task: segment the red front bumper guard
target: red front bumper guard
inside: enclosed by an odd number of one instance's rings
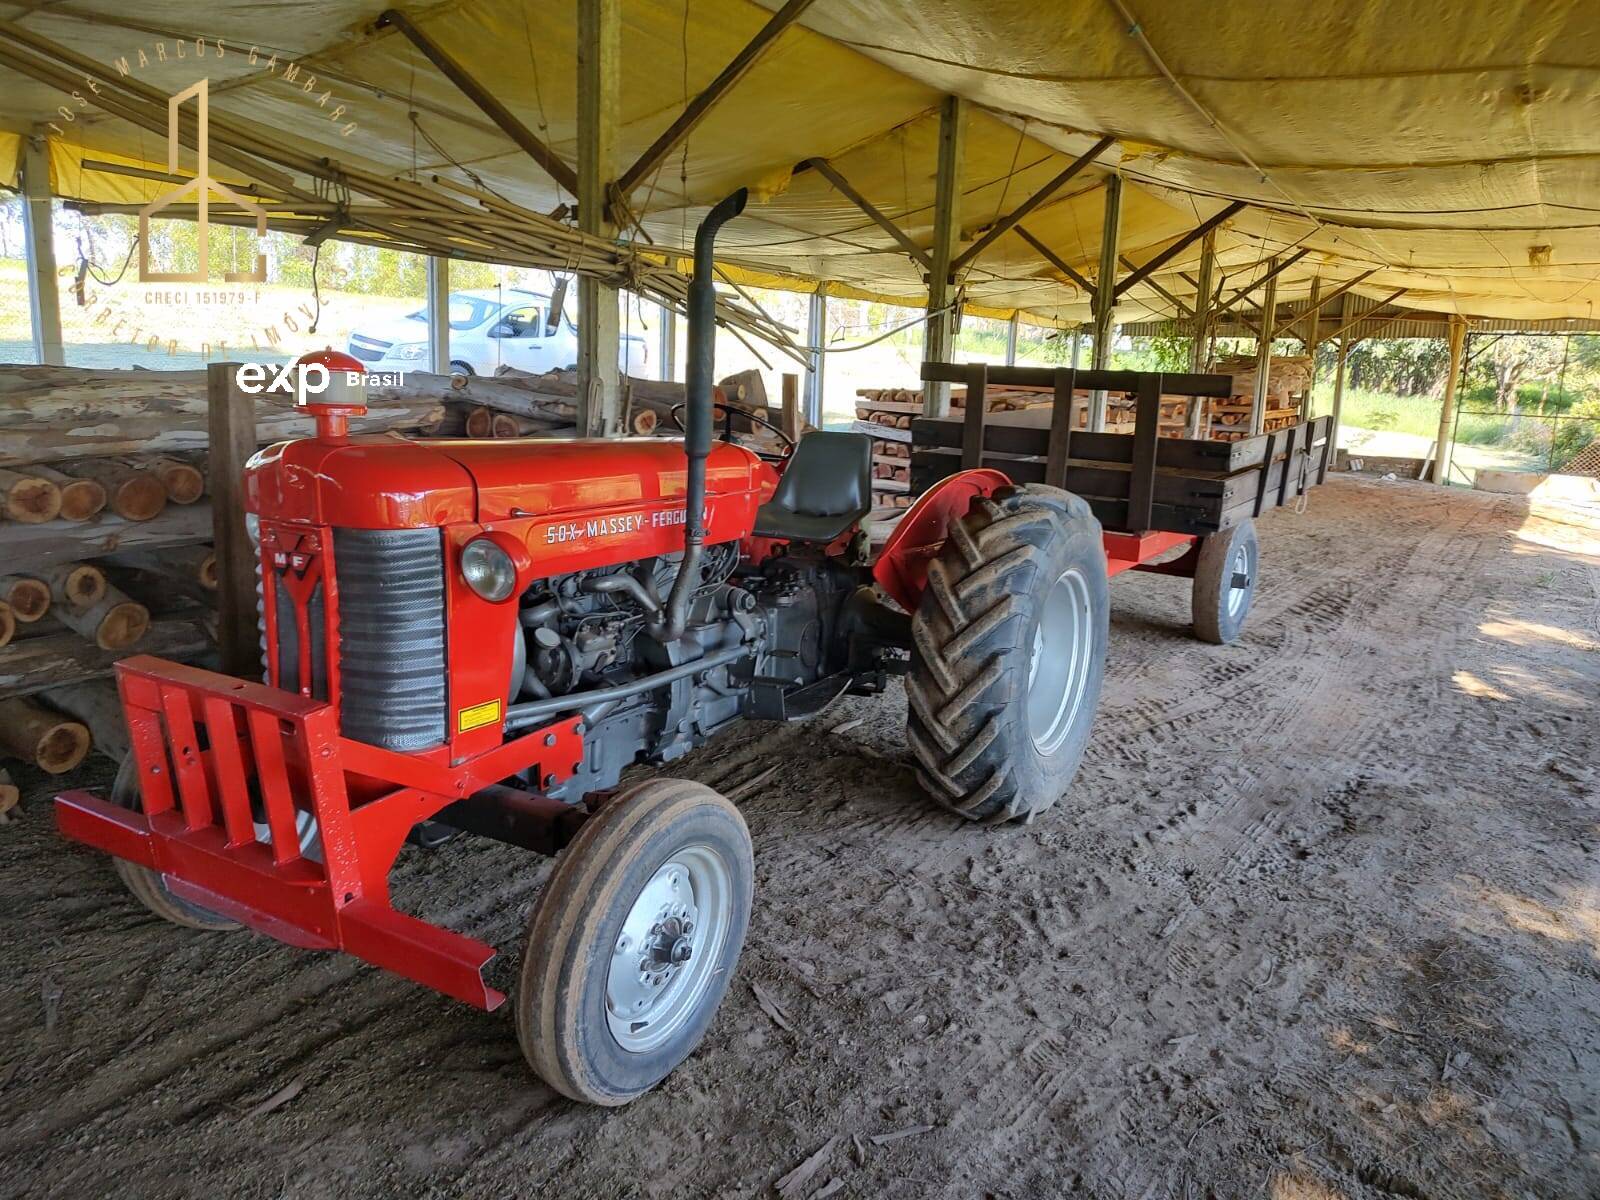
[[[134,812],[79,790],[56,797],[57,824],[63,835],[160,873],[172,894],[289,944],[306,948],[339,949],[485,1010],[497,1008],[505,996],[484,983],[481,971],[496,953],[492,946],[396,911],[389,901],[388,873],[411,827],[449,805],[538,763],[538,776],[563,780],[576,772],[583,755],[578,716],[554,723],[454,767],[343,738],[332,705],[269,687],[142,655],[115,664],[136,765],[144,811]],[[301,855],[296,819],[302,809],[317,818],[323,856],[321,862]],[[271,831],[271,844],[257,840],[258,815]]]

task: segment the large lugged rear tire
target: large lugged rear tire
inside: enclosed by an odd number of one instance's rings
[[[532,1068],[553,1088],[574,1100],[604,1106],[623,1105],[658,1083],[690,1054],[703,1037],[729,985],[747,929],[753,884],[753,863],[748,832],[736,807],[709,787],[687,780],[654,780],[611,798],[563,852],[530,920],[515,1003],[519,1042]]]
[[[1108,588],[1100,525],[1083,499],[1057,489],[1031,484],[975,499],[965,518],[952,524],[942,555],[930,565],[927,587],[913,621],[912,667],[906,682],[909,704],[908,735],[925,789],[942,805],[969,819],[996,822],[1030,816],[1049,808],[1067,791],[1080,763],[1099,698],[1108,636]]]

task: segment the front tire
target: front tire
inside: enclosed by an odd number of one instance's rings
[[[151,912],[179,926],[209,932],[235,931],[241,928],[238,923],[174,895],[167,888],[160,873],[147,867],[119,858],[112,858],[114,868],[129,892]],[[112,786],[110,803],[136,811],[143,811],[138,783],[136,758],[130,753],[121,764]]]
[[[975,499],[966,517],[952,524],[941,556],[930,566],[927,587],[913,621],[912,665],[906,684],[909,705],[908,738],[919,763],[922,784],[940,804],[971,820],[999,822],[1033,815],[1050,807],[1067,791],[1081,760],[1099,699],[1108,637],[1108,589],[1100,525],[1083,499],[1058,489],[1031,484]]]
[[[615,796],[590,818],[562,856],[530,919],[515,1006],[519,1042],[533,1070],[553,1088],[574,1100],[604,1106],[622,1105],[659,1083],[696,1048],[727,991],[747,931],[753,883],[750,836],[736,807],[709,787],[687,780],[655,780]]]
[[[1202,539],[1194,578],[1192,598],[1193,625],[1198,638],[1214,644],[1226,644],[1235,640],[1241,632],[1252,605],[1259,568],[1259,545],[1253,522],[1247,520]]]

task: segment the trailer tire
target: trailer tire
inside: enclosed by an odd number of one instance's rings
[[[1108,635],[1107,573],[1100,526],[1084,499],[1055,488],[1028,484],[974,499],[966,516],[951,525],[943,551],[929,567],[927,586],[912,623],[912,665],[907,677],[908,735],[925,789],[943,806],[971,820],[998,822],[1027,817],[1049,808],[1066,792],[1081,762],[1100,694]]]
[[[1252,604],[1259,571],[1259,544],[1252,520],[1246,521],[1205,537],[1201,541],[1193,584],[1192,603],[1193,624],[1197,638],[1214,644],[1226,644],[1234,641],[1242,630]],[[1239,587],[1235,578],[1239,574],[1246,576],[1246,583]]]
[[[150,868],[119,858],[112,858],[113,866],[129,892],[153,913],[179,926],[209,932],[233,931],[242,928],[238,923],[174,895],[167,888],[160,873]],[[112,786],[110,799],[113,804],[136,811],[142,810],[135,757],[131,754],[122,761]]]
[[[624,1105],[665,1078],[701,1041],[728,988],[748,926],[754,873],[750,839],[743,819],[733,804],[707,786],[687,780],[652,780],[605,801],[561,855],[530,919],[514,1004],[519,1041],[530,1066],[551,1087],[574,1100],[604,1106]]]

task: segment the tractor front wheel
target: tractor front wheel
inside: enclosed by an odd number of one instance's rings
[[[700,1043],[728,987],[747,931],[753,886],[753,863],[749,833],[736,807],[709,787],[686,780],[655,780],[621,793],[604,803],[563,852],[530,920],[515,1003],[519,1041],[531,1067],[553,1088],[574,1100],[605,1106],[624,1105],[665,1078]]]
[[[240,928],[238,923],[174,895],[167,887],[160,872],[120,858],[113,858],[114,868],[131,894],[153,913],[175,924],[188,928],[211,932],[232,931]],[[143,810],[138,781],[138,769],[135,757],[130,753],[121,764],[112,786],[110,799],[113,804],[136,811]]]
[[[1108,637],[1108,589],[1100,525],[1084,500],[1060,489],[1031,485],[976,498],[964,519],[951,523],[945,547],[929,569],[926,589],[913,622],[912,666],[906,684],[909,705],[908,734],[925,788],[941,804],[968,819],[997,822],[1030,816],[1051,806],[1067,791],[1081,760],[1099,699]]]

